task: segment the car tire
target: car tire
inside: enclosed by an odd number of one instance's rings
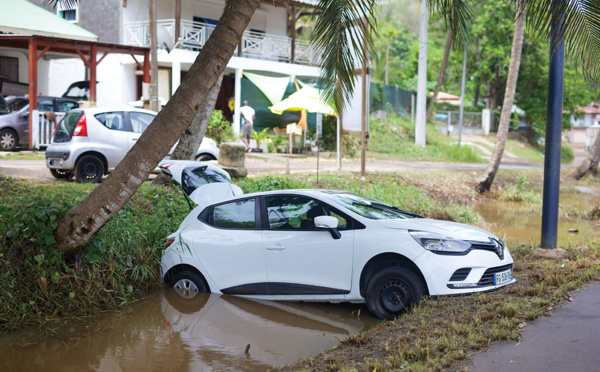
[[[63,180],[68,180],[72,178],[73,177],[73,173],[71,172],[67,172],[62,170],[56,169],[50,169],[50,171],[53,177],[60,180],[65,179]]]
[[[173,287],[179,296],[183,299],[192,300],[199,292],[209,292],[209,288],[203,277],[199,274],[193,271],[181,271],[174,275],[171,282]]]
[[[0,130],[0,151],[13,151],[18,143],[18,137],[16,133],[11,129],[4,129]]]
[[[423,280],[415,273],[409,269],[402,267],[389,267],[380,271],[372,277],[367,286],[366,299],[367,306],[370,312],[379,319],[393,319],[407,311],[411,307],[417,305],[426,293],[426,285]]]
[[[208,154],[198,154],[195,159],[198,161],[205,161],[216,160],[212,155]]]
[[[94,183],[99,182],[102,178],[104,174],[104,165],[101,159],[94,155],[85,155],[78,160],[75,169],[75,176],[78,181],[83,182],[87,182]]]

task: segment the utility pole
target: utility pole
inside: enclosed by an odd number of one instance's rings
[[[426,85],[427,81],[427,33],[428,23],[427,0],[421,0],[419,38],[420,36],[419,47],[418,70],[417,103],[415,133],[415,144],[421,147],[425,147],[426,143],[426,103],[427,89]]]
[[[463,66],[462,72],[461,91],[460,107],[459,116],[459,126],[458,147],[462,146],[461,145],[461,141],[463,125],[464,113],[464,98],[465,94],[466,74],[467,49],[467,44],[464,45],[465,51],[464,49]]]
[[[150,109],[153,111],[158,111],[159,107],[158,100],[158,72],[157,49],[157,44],[156,1],[158,0],[150,0],[149,6],[150,20],[150,69],[150,95],[149,99],[150,103]]]

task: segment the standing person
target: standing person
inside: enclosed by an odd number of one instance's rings
[[[240,109],[242,128],[242,139],[247,147],[246,151],[248,152],[250,149],[250,140],[252,133],[253,125],[255,118],[255,110],[249,106],[248,101],[243,101],[243,105]]]

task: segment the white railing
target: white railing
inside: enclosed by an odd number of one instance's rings
[[[252,31],[245,31],[242,37],[241,44],[242,57],[269,60],[289,63],[292,59],[292,44],[291,39],[285,36],[281,36]],[[159,39],[169,38],[178,48],[196,50],[200,50],[205,44],[215,27],[211,24],[182,20],[180,35],[175,38],[175,21],[171,19],[157,21]],[[124,43],[128,45],[143,46],[149,46],[149,22],[145,21],[125,23],[124,33]],[[295,40],[295,63],[306,65],[318,65],[320,60],[311,43],[304,40]]]
[[[32,126],[32,136],[33,142],[30,147],[38,149],[41,147],[46,147],[51,143],[52,134],[57,123],[64,117],[65,113],[61,112],[51,113],[39,112],[38,110],[34,110],[31,118]]]

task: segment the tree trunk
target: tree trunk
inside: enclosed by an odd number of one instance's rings
[[[505,146],[511,117],[511,113],[518,77],[524,33],[524,29],[526,14],[526,8],[520,13],[517,11],[516,15],[514,33],[509,70],[503,104],[497,136],[497,140],[491,158],[484,175],[476,187],[477,191],[481,192],[489,191],[499,167]]]
[[[439,94],[441,87],[443,83],[448,61],[450,49],[452,44],[453,31],[451,26],[449,29],[444,52],[442,64],[438,78],[437,84],[434,92],[433,96],[430,101],[426,116],[426,123],[430,120],[438,94]]]
[[[477,76],[475,80],[474,97],[474,107],[478,109],[480,94],[481,76]],[[475,49],[475,53],[476,65],[479,68],[481,65],[482,60],[479,45],[479,41],[477,36],[474,36],[473,40]]]
[[[226,3],[221,19],[176,92],[166,106],[159,113],[153,122],[113,172],[91,193],[80,203],[58,220],[58,226],[54,233],[55,238],[62,249],[69,252],[74,252],[90,241],[94,234],[124,206],[170,149],[198,112],[218,79],[223,73],[260,1],[258,0],[231,0]]]
[[[577,180],[581,179],[583,177],[589,173],[595,176],[599,175],[598,174],[598,168],[600,160],[600,131],[597,135],[595,140],[586,158],[579,167],[574,170],[571,175]]]
[[[221,76],[210,92],[207,98],[202,105],[202,106],[193,119],[190,125],[182,134],[177,145],[170,158],[176,160],[192,160],[196,159],[197,151],[203,139],[215,105],[220,89],[223,77]],[[171,177],[161,173],[154,179],[153,184],[163,185],[171,183]]]

